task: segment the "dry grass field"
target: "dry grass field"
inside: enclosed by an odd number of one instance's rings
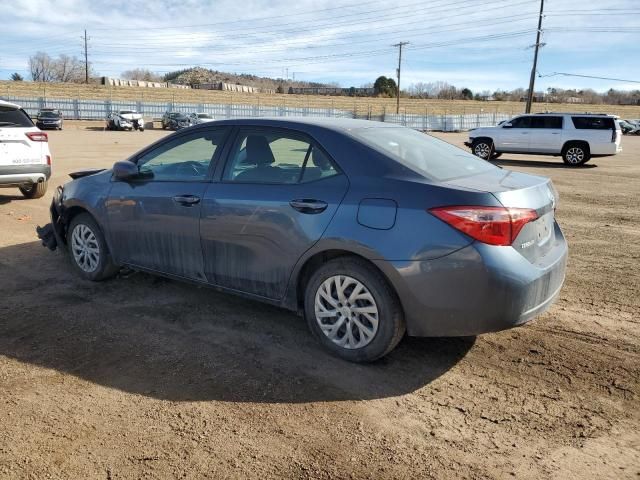
[[[20,82],[0,81],[0,96],[16,97],[73,98],[81,99],[116,100],[226,104],[236,104],[322,108],[331,108],[354,111],[359,115],[380,115],[384,113],[395,113],[396,100],[392,98],[321,96],[278,94],[256,94],[222,91],[129,87],[116,87],[96,85]],[[401,113],[425,115],[442,114],[473,114],[482,112],[517,114],[524,112],[524,102],[490,102],[429,99],[425,100],[411,99],[401,99]],[[550,111],[570,111],[606,113],[615,114],[625,118],[640,118],[640,106],[587,105],[583,104],[554,104],[541,103],[532,105],[535,112]]]
[[[566,282],[556,303],[543,315],[520,328],[473,338],[405,339],[387,358],[370,365],[353,365],[330,356],[311,338],[304,321],[289,312],[211,290],[139,273],[126,273],[103,283],[84,282],[75,274],[65,253],[45,250],[36,239],[34,227],[48,222],[48,209],[55,186],[70,180],[67,173],[87,167],[106,167],[165,135],[166,131],[112,132],[70,121],[64,130],[48,133],[55,165],[49,193],[39,200],[24,200],[16,189],[0,190],[0,479],[256,478],[449,479],[638,479],[640,474],[640,210],[640,137],[624,137],[620,156],[593,159],[583,168],[566,168],[559,158],[505,154],[495,163],[509,169],[551,177],[560,193],[557,216],[569,243],[570,254]],[[436,134],[461,147],[465,134]]]

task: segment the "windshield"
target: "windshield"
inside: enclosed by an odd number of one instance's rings
[[[134,114],[137,112],[130,110],[122,110],[119,112],[121,115],[128,114]]]
[[[207,119],[212,118],[209,114],[203,113],[199,113],[201,114],[197,114],[198,119],[199,118],[203,118]]]
[[[25,111],[21,109],[17,109],[12,107],[0,106],[0,127],[34,127],[33,123]]]
[[[58,113],[51,111],[43,111],[38,114],[38,118],[59,118],[60,115]]]
[[[403,127],[391,128],[387,127],[354,129],[350,133],[359,140],[426,178],[438,181],[445,181],[477,174],[497,168],[490,163],[480,159],[461,149],[427,134]]]

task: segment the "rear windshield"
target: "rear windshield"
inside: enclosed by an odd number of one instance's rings
[[[119,112],[121,115],[128,114],[134,114],[137,112],[130,110],[122,110]]]
[[[465,151],[446,142],[426,134],[407,128],[399,127],[395,128],[384,127],[386,128],[368,128],[354,129],[350,133],[360,141],[395,160],[404,166],[429,179],[437,181],[446,181],[458,178],[474,175],[497,168],[490,163],[480,159]]]
[[[615,129],[615,123],[613,118],[609,117],[599,117],[577,116],[572,116],[571,118],[576,129],[586,129],[607,130],[611,130]]]
[[[0,127],[34,127],[33,123],[29,117],[24,110],[12,108],[13,107],[0,106]]]
[[[200,118],[210,118],[212,117],[208,114],[204,113],[205,114],[197,114],[197,117]]]

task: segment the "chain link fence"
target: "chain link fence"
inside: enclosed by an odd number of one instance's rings
[[[233,104],[188,103],[69,99],[46,99],[42,97],[24,97],[2,96],[4,100],[19,104],[33,117],[42,108],[52,108],[60,110],[65,119],[80,120],[105,120],[109,114],[122,110],[136,110],[148,120],[159,120],[166,111],[176,111],[184,113],[200,112],[207,113],[218,119],[257,117],[307,117],[356,118],[393,123],[420,130],[455,131],[494,125],[501,121],[511,118],[511,114],[502,112],[422,115],[414,114],[372,114],[370,109],[364,112],[356,108],[350,109],[320,108],[297,106],[280,106]]]

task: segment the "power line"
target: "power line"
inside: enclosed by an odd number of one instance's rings
[[[557,75],[564,76],[577,77],[595,79],[603,80],[616,81],[627,83],[635,83],[640,84],[640,80],[632,80],[616,78],[595,76],[579,74],[575,74],[562,72],[554,72],[554,73],[543,75],[539,73],[538,77],[546,77],[559,76]]]

